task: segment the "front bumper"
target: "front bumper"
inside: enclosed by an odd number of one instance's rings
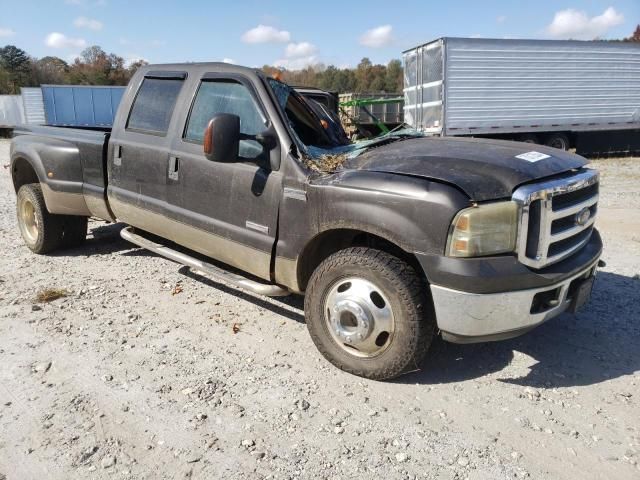
[[[416,256],[423,269],[429,283],[461,291],[481,294],[496,293],[508,291],[541,288],[558,283],[584,270],[586,266],[594,263],[602,253],[603,245],[598,230],[594,229],[588,243],[578,252],[562,261],[540,269],[533,269],[519,262],[515,255],[504,255],[491,257],[457,258],[434,254],[430,255],[416,252]]]
[[[537,288],[486,294],[471,293],[433,284],[430,286],[438,325],[444,339],[456,343],[472,343],[507,339],[520,335],[554,317],[559,315],[571,307],[579,285],[596,274],[598,257],[578,272],[556,283]]]

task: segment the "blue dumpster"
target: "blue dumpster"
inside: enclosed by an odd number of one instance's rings
[[[112,126],[120,102],[126,87],[98,86],[76,86],[54,85],[42,85],[42,91],[46,121],[47,125],[70,126],[106,127]]]

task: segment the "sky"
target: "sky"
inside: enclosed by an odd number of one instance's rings
[[[292,69],[319,63],[341,67],[354,67],[364,56],[376,63],[385,63],[394,58],[401,58],[402,51],[443,36],[498,38],[576,39],[619,38],[630,36],[640,20],[640,0],[551,0],[521,1],[511,0],[387,1],[369,0],[365,2],[330,0],[319,2],[260,0],[185,0],[179,1],[149,0],[0,0],[0,45],[14,44],[37,58],[52,55],[71,62],[86,46],[99,45],[109,53],[116,53],[129,62],[140,59],[153,63],[197,61],[226,61],[248,66],[276,65]]]

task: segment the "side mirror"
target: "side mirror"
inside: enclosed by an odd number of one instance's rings
[[[205,130],[203,146],[205,157],[209,160],[219,162],[233,162],[237,161],[238,157],[240,137],[240,118],[236,115],[223,113],[218,114],[211,118]]]

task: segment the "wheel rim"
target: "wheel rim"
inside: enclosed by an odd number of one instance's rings
[[[362,357],[371,357],[379,355],[388,348],[392,341],[394,332],[394,314],[389,301],[380,288],[368,280],[356,277],[348,277],[335,282],[329,289],[324,302],[324,309],[325,321],[332,338],[342,349],[350,354]]]
[[[39,222],[36,214],[34,205],[28,199],[24,199],[20,204],[19,211],[18,209],[21,230],[26,240],[31,244],[36,244],[38,237],[38,232]]]

